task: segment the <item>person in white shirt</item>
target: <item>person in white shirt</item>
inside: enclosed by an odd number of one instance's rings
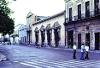
[[[85,59],[87,59],[88,61],[89,57],[88,54],[89,50],[89,46],[87,44],[85,47],[85,52],[86,56],[85,54]]]
[[[84,42],[81,46],[81,58],[79,59],[83,60],[84,60],[84,59],[85,47]]]
[[[77,48],[75,43],[74,42],[73,49],[73,59],[76,59],[76,50]]]

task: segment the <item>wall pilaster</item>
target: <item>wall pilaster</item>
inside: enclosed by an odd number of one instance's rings
[[[95,49],[95,33],[93,27],[91,27],[90,34],[90,49],[93,50]]]
[[[51,43],[53,47],[55,46],[55,42],[54,35],[54,29],[52,29],[52,33],[51,37],[52,37]]]

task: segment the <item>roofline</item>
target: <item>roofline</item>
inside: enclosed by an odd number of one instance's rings
[[[33,14],[29,15],[25,18],[30,18]]]
[[[34,25],[39,24],[46,21],[54,18],[62,15],[65,13],[65,10],[57,14],[47,18],[39,21],[33,24]]]

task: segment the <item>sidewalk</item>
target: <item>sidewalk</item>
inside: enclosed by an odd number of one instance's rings
[[[67,58],[71,59],[69,58],[73,59],[71,58],[73,54],[73,49],[66,48],[62,47],[64,48],[60,47],[56,47],[58,48],[52,47],[46,46],[48,47],[41,47],[37,49],[40,49],[47,50],[45,49],[49,50],[50,48],[51,52],[53,49],[55,53],[55,51],[62,53],[63,55],[66,55],[66,59]],[[94,51],[89,51],[89,54],[90,60],[100,60],[100,51],[98,50],[92,50]],[[79,61],[80,59],[81,52],[80,49],[77,49],[77,55]],[[37,48],[35,46],[28,46],[30,47],[34,47]],[[63,54],[63,53],[64,53],[65,54]],[[69,56],[69,57],[68,58],[68,56]]]
[[[62,47],[64,48],[59,47],[55,48],[56,47],[43,47],[43,48],[53,49],[60,50],[73,51],[73,49],[69,48]],[[91,50],[88,52],[95,53],[100,53],[100,50]],[[77,52],[80,52],[80,49],[77,49]],[[42,47],[41,47],[41,48],[42,48]]]
[[[41,48],[45,48],[50,49],[63,50],[69,51],[73,51],[73,49],[64,47],[55,47],[45,46],[43,47],[38,47]],[[91,50],[88,52],[95,53],[100,53],[100,50]],[[37,46],[29,45],[19,45],[22,46],[26,46],[31,47],[35,47]],[[80,52],[80,49],[77,49],[77,52]]]
[[[42,51],[48,51],[55,52],[56,54],[56,52],[63,55],[65,57],[69,59],[72,59],[73,51],[73,49],[63,48],[57,47],[59,48],[49,47],[42,47],[38,48],[34,46],[30,46],[26,45],[28,46],[24,45],[6,45],[9,46],[19,46],[33,49],[35,48],[35,49],[39,49],[40,51],[44,50]],[[90,51],[89,54],[91,60],[100,60],[100,51]],[[77,52],[78,59],[79,59],[81,54],[80,49],[78,49]],[[11,50],[10,49],[10,51],[11,51]],[[34,51],[35,50],[33,50],[33,51]]]

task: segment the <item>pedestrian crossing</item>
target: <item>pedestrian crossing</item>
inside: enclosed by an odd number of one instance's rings
[[[85,60],[87,61],[81,60],[59,60],[61,59],[57,60],[44,59],[34,58],[36,59],[25,61],[26,60],[22,61],[15,61],[13,62],[19,63],[23,65],[28,66],[32,68],[100,68],[100,60]]]

